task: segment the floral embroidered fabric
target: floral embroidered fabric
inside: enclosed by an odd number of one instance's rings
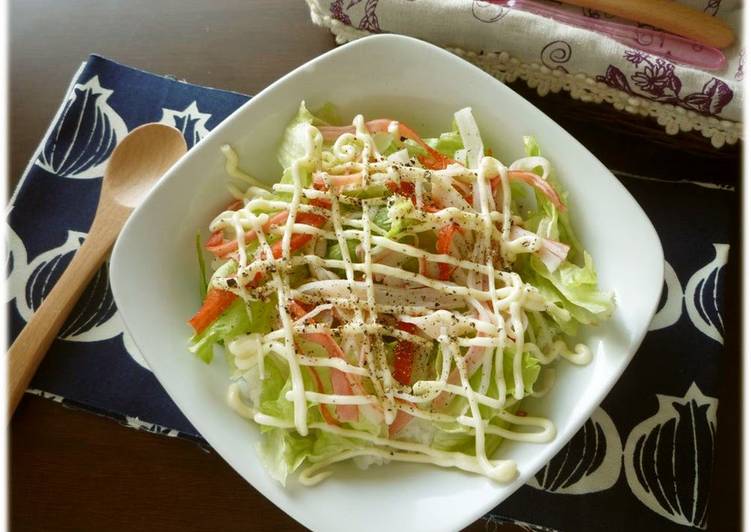
[[[726,50],[727,66],[721,71],[711,72],[673,62],[626,46],[598,33],[563,24],[547,18],[479,0],[307,0],[315,23],[328,27],[341,43],[374,33],[387,32],[406,34],[443,46],[475,63],[503,81],[524,80],[542,95],[565,90],[573,97],[589,101],[610,103],[618,110],[654,117],[671,135],[682,131],[700,131],[716,147],[737,142],[742,130],[742,83],[744,75],[744,54],[739,37],[736,44]],[[681,0],[687,4],[724,19],[740,34],[741,2],[737,0]],[[556,6],[576,14],[597,19],[614,17],[587,8]]]

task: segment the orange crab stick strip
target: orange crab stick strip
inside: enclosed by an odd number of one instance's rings
[[[219,257],[224,257],[238,249],[238,245],[237,240],[232,240],[225,242],[220,231],[216,231],[208,240],[206,246],[207,250]],[[310,213],[298,213],[294,222],[320,227],[327,220],[322,216]],[[272,228],[286,223],[288,216],[288,211],[281,211],[270,218],[268,222],[263,226],[264,231],[268,231]],[[290,244],[290,250],[295,251],[307,243],[312,237],[312,235],[302,234],[293,234]],[[275,258],[281,258],[281,241],[280,241],[271,246]],[[254,230],[250,230],[245,233],[244,239],[247,244],[258,237]]]
[[[429,154],[418,158],[423,166],[430,169],[442,169],[451,164],[457,162],[450,158],[445,156],[425,143],[423,139],[413,130],[404,124],[398,122],[398,134],[404,139],[409,138],[421,146]],[[322,126],[317,129],[319,129],[325,141],[330,142],[336,140],[342,133],[355,133],[355,126],[344,126],[340,127],[330,126]],[[394,120],[384,118],[366,122],[366,127],[370,133],[387,132],[390,125]]]
[[[235,239],[225,242],[221,231],[215,231],[206,243],[206,249],[218,257],[224,257],[238,249],[238,243]],[[273,227],[278,226],[286,222],[288,215],[288,210],[277,213],[269,219],[267,223],[262,226],[265,232]],[[244,241],[247,243],[255,239],[257,236],[255,230],[248,230],[244,236]]]
[[[202,306],[188,322],[194,329],[198,335],[203,331],[221,315],[234,301],[237,297],[234,293],[227,291],[214,288],[211,288],[207,293]]]

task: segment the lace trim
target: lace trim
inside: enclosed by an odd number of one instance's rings
[[[742,123],[703,115],[694,111],[632,95],[601,83],[583,73],[573,74],[551,69],[539,63],[525,63],[505,52],[478,53],[454,47],[444,47],[448,50],[481,68],[505,84],[519,79],[524,80],[530,88],[535,88],[540,96],[544,96],[550,92],[557,93],[564,89],[572,98],[586,102],[600,103],[605,102],[610,103],[617,110],[655,118],[670,136],[682,132],[699,131],[716,148],[737,143],[742,134]],[[311,19],[315,24],[328,28],[334,35],[338,45],[369,35],[367,31],[356,29],[322,12],[315,0],[307,0],[311,13]]]

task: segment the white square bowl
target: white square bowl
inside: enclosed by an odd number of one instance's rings
[[[311,529],[327,531],[433,531],[461,529],[501,502],[544,466],[584,423],[618,379],[641,342],[658,303],[663,283],[663,252],[656,232],[641,208],[620,183],[590,152],[538,109],[486,73],[438,47],[410,38],[385,34],[359,40],[318,57],[272,84],[224,121],[172,168],[128,221],[113,251],[110,274],[116,302],[128,329],[151,369],[180,409],[221,456],[254,487],[292,517]],[[304,99],[311,108],[332,101],[347,119],[361,112],[368,118],[387,117],[403,121],[425,136],[448,130],[455,110],[471,105],[485,140],[499,159],[507,163],[523,155],[522,135],[535,135],[569,195],[573,221],[598,270],[601,287],[616,292],[617,309],[611,322],[585,332],[584,340],[594,349],[594,362],[582,368],[560,362],[556,386],[545,398],[526,405],[529,412],[550,417],[557,425],[557,437],[548,444],[503,443],[497,455],[516,460],[520,475],[510,484],[499,484],[482,477],[423,465],[393,464],[364,471],[343,464],[336,474],[317,487],[305,488],[292,481],[285,489],[267,475],[254,449],[260,434],[255,426],[236,415],[225,403],[229,372],[220,356],[208,367],[185,350],[191,332],[185,321],[200,306],[194,243],[197,229],[205,233],[209,221],[228,201],[221,144],[231,143],[240,154],[242,166],[255,176],[274,183],[280,175],[275,155],[284,128]]]

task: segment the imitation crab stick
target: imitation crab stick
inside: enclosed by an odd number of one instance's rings
[[[521,181],[540,190],[556,207],[560,212],[566,212],[566,207],[558,194],[552,186],[545,180],[536,174],[532,172],[517,170],[509,170],[508,173],[509,180],[514,180]],[[499,183],[499,177],[495,176],[490,182],[493,192]]]
[[[236,239],[225,241],[221,231],[216,231],[208,240],[206,246],[207,250],[220,258],[225,257],[238,249],[238,243]],[[302,212],[297,214],[294,222],[319,227],[325,223],[326,219],[322,216],[311,213]],[[275,214],[262,226],[264,231],[280,226],[286,222],[289,215],[288,211],[284,210]],[[293,234],[290,249],[293,251],[300,248],[312,238],[312,235],[302,234]],[[256,230],[248,230],[244,236],[244,241],[248,243],[257,238]],[[281,255],[281,242],[276,242],[272,248],[274,251],[274,257],[278,259]],[[276,244],[279,244],[279,257],[275,249]]]
[[[361,185],[363,181],[363,175],[360,171],[355,173],[338,175],[329,175],[325,180],[322,173],[318,173],[314,174],[313,178],[314,188],[324,188],[328,181],[328,185],[335,188],[339,188],[354,185]]]
[[[365,395],[359,377],[345,373],[335,368],[330,368],[332,386],[334,393],[340,395],[354,395],[353,389],[359,395]],[[329,333],[307,333],[299,335],[303,339],[323,347],[331,358],[339,358],[346,361],[344,353]],[[336,413],[340,421],[357,421],[359,417],[359,408],[355,405],[336,405]],[[303,303],[293,300],[289,307],[290,311],[297,320],[306,314],[309,310]]]
[[[201,307],[188,322],[194,329],[197,334],[201,333],[223,313],[234,301],[238,297],[233,293],[228,291],[212,288],[207,293],[204,301]]]
[[[320,403],[319,405],[319,409],[323,417],[327,424],[332,425],[338,426],[339,424],[335,418],[330,413],[327,405]],[[324,387],[320,377],[318,373],[314,367],[308,365],[308,368],[316,383],[316,387],[319,393],[324,393]]]
[[[437,253],[449,255],[450,248],[455,232],[461,232],[461,227],[457,224],[452,223],[444,226],[437,233],[436,249]],[[439,275],[439,279],[445,281],[449,280],[456,267],[445,263],[438,263]]]
[[[416,132],[404,124],[397,122],[398,126],[398,132],[402,140],[407,139],[411,139],[427,151],[428,155],[418,157],[418,159],[424,167],[431,169],[442,169],[455,162],[454,160],[442,154],[428,145]],[[355,126],[322,126],[317,129],[319,129],[325,141],[330,142],[336,140],[342,133],[355,133]],[[366,122],[365,126],[370,133],[387,132],[390,125],[396,121],[389,119],[377,119]]]
[[[493,349],[485,346],[471,346],[467,351],[464,357],[466,368],[467,376],[471,377],[481,364],[487,349]],[[433,409],[440,410],[446,407],[450,401],[453,395],[447,391],[443,391],[433,400],[432,405]],[[447,383],[457,385],[461,383],[461,377],[458,369],[454,368],[447,379]]]

